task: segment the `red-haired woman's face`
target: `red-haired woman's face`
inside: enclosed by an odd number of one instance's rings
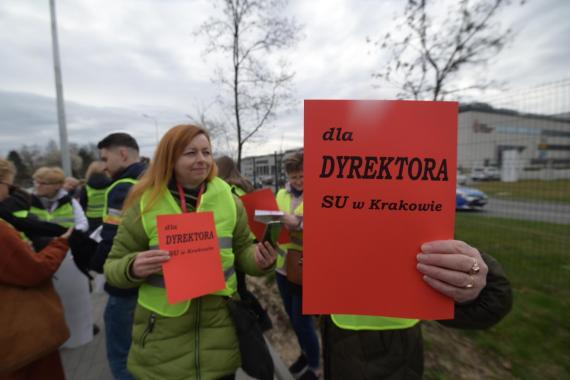
[[[176,179],[180,184],[192,187],[196,187],[206,180],[213,165],[213,158],[210,143],[204,134],[199,134],[193,138],[183,151],[181,155],[176,162],[174,168]]]

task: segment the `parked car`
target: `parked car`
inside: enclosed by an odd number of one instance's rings
[[[476,167],[472,168],[470,175],[471,180],[476,181],[489,181],[500,180],[500,172],[497,167],[489,166],[484,167]]]
[[[483,192],[477,189],[469,187],[461,186],[456,187],[456,209],[461,210],[475,210],[480,209],[485,206],[488,200],[487,195]]]

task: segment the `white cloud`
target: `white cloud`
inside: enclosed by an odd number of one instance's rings
[[[94,142],[118,128],[137,136],[147,153],[152,151],[155,138],[153,121],[142,117],[142,112],[154,116],[162,133],[170,126],[185,120],[185,114],[193,112],[197,105],[209,104],[220,91],[210,80],[219,56],[202,57],[204,41],[192,34],[213,12],[212,1],[160,0],[57,0],[59,35],[70,140],[81,143]],[[395,90],[386,85],[382,90],[374,89],[370,74],[381,67],[382,61],[378,53],[368,54],[370,48],[365,42],[366,37],[380,37],[393,27],[392,17],[400,12],[403,2],[396,0],[323,0],[315,1],[293,0],[286,12],[304,25],[304,38],[296,48],[284,53],[295,70],[296,106],[288,112],[282,111],[269,129],[246,149],[246,153],[265,153],[302,145],[303,98],[386,98],[394,95]],[[0,4],[0,43],[5,59],[0,60],[0,154],[6,154],[8,149],[30,141],[57,138],[49,13],[48,1],[4,0]],[[563,0],[535,0],[523,7],[514,6],[501,17],[504,25],[512,23],[519,34],[513,44],[485,69],[490,77],[507,80],[511,86],[518,88],[567,77],[570,46],[566,41],[570,31],[570,2]]]

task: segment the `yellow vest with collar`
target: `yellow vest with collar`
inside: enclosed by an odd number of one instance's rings
[[[197,212],[212,211],[214,215],[216,230],[220,245],[220,250],[226,286],[223,290],[213,293],[214,295],[231,296],[237,291],[237,278],[235,273],[234,262],[235,258],[232,247],[233,232],[237,221],[237,209],[229,184],[216,177],[208,183],[206,190],[202,195]],[[164,280],[161,275],[152,275],[141,285],[138,295],[138,303],[145,308],[163,316],[172,317],[181,316],[189,309],[191,301],[186,301],[175,304],[168,304]],[[146,234],[149,239],[149,249],[158,249],[159,244],[156,219],[158,215],[181,214],[182,210],[167,188],[164,188],[162,194],[149,210],[145,210],[149,200],[150,193],[146,192],[141,199],[140,206],[143,226]]]
[[[51,212],[46,209],[33,206],[30,208],[29,213],[30,214],[37,216],[40,220],[44,221],[58,224],[63,227],[68,228],[75,226],[75,220],[74,211],[71,199],[67,201],[62,203],[58,203],[57,208]]]

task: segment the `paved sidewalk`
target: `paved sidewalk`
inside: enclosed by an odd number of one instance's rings
[[[113,380],[110,370],[108,366],[106,357],[105,338],[103,318],[103,314],[107,300],[107,293],[93,293],[92,295],[94,318],[95,323],[99,326],[100,331],[94,338],[92,342],[78,348],[72,349],[63,349],[60,351],[67,380]]]

